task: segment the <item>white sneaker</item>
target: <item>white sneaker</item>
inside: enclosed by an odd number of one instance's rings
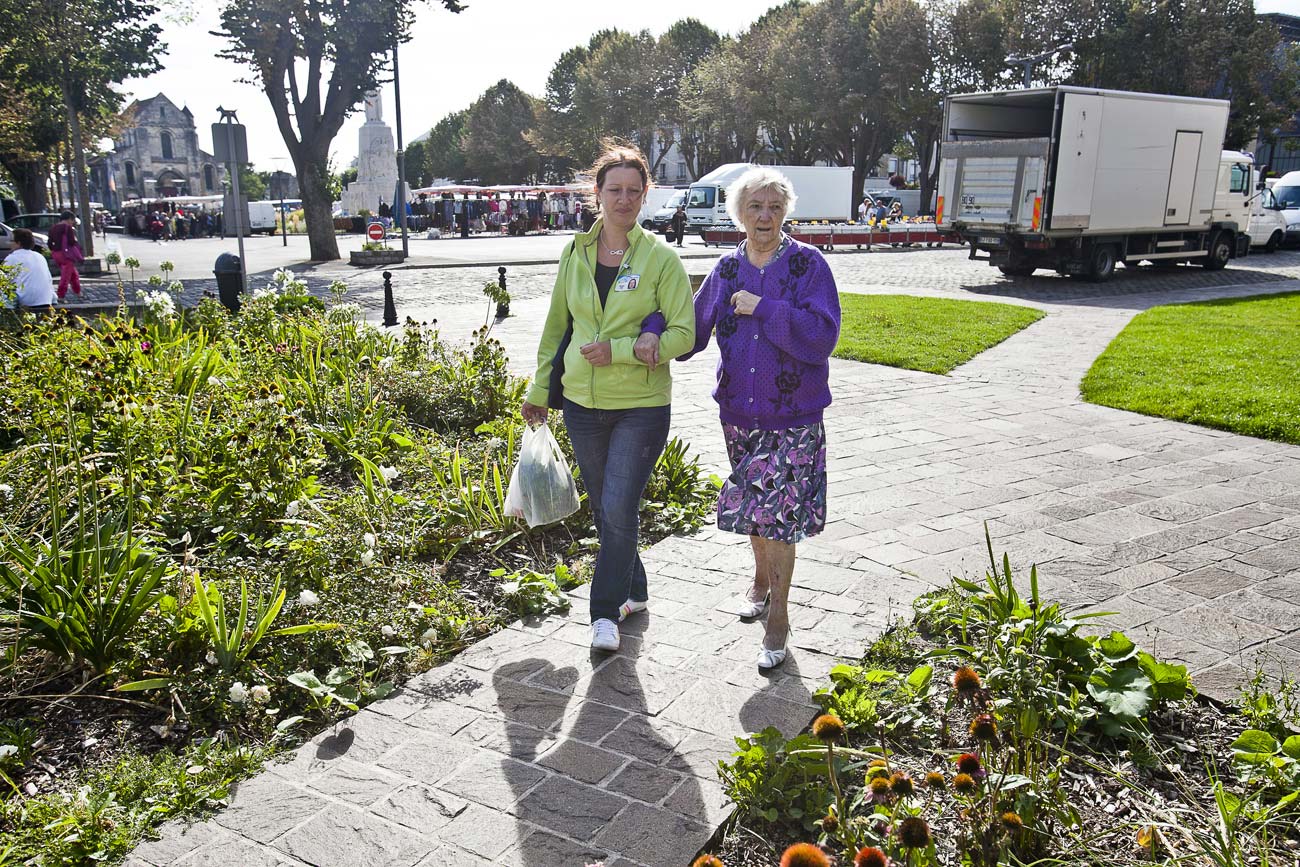
[[[620,638],[617,624],[611,620],[606,618],[596,619],[591,628],[592,632],[591,649],[611,652],[619,650],[620,645]]]
[[[647,610],[648,605],[648,601],[640,601],[629,598],[620,606],[619,613],[619,623],[632,614]]]

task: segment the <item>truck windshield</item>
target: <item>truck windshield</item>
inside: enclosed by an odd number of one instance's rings
[[[709,186],[703,186],[701,187],[692,187],[689,191],[688,208],[712,208],[715,204],[715,194],[716,188]]]
[[[1273,189],[1273,193],[1278,206],[1284,209],[1296,208],[1300,208],[1300,186],[1280,186]]]

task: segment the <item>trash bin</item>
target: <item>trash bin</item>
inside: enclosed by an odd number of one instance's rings
[[[230,253],[223,253],[217,259],[214,266],[214,275],[217,281],[218,293],[221,303],[233,312],[238,313],[241,304],[240,297],[243,290],[240,258]]]

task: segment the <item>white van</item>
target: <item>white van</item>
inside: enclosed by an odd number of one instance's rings
[[[278,202],[268,201],[254,201],[248,203],[249,227],[250,234],[264,232],[269,235],[273,235],[277,232],[276,212],[279,206]]]
[[[638,222],[644,229],[651,229],[654,214],[663,208],[666,202],[678,191],[671,187],[653,186],[647,191],[643,205],[638,215]]]
[[[657,233],[662,234],[668,230],[673,215],[678,207],[685,205],[689,189],[678,189],[673,191],[673,195],[669,197],[662,207],[654,213],[647,228]]]
[[[1284,243],[1289,247],[1300,246],[1300,171],[1285,173],[1273,184],[1271,191],[1280,214],[1286,223]]]

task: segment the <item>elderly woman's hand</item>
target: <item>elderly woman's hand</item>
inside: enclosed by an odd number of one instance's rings
[[[609,366],[612,362],[612,352],[611,343],[607,340],[584,345],[579,349],[586,361],[594,367]]]
[[[660,336],[652,332],[645,332],[640,335],[634,345],[634,354],[636,358],[644,363],[652,372],[659,363],[659,354]]]
[[[761,300],[761,297],[746,291],[742,290],[733,294],[730,301],[737,315],[752,315]]]

